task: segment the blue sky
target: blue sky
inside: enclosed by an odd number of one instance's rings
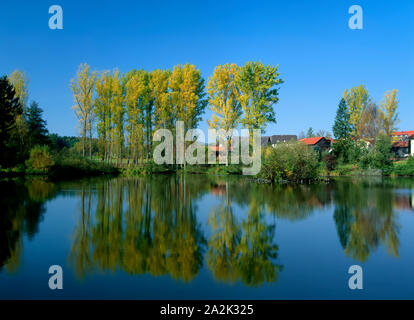
[[[147,70],[172,68],[176,64],[192,63],[198,67],[206,80],[211,76],[216,65],[227,63],[243,64],[247,61],[258,60],[266,64],[279,65],[281,76],[286,82],[280,86],[280,101],[275,106],[277,124],[268,126],[267,134],[297,134],[311,126],[315,129],[331,130],[339,100],[344,90],[356,85],[365,84],[376,103],[381,100],[385,91],[395,88],[399,90],[399,110],[401,121],[398,128],[403,130],[414,129],[414,25],[414,1],[352,0],[300,1],[296,0],[248,1],[179,1],[74,1],[55,0],[19,1],[0,2],[0,75],[9,74],[15,69],[24,70],[30,79],[29,99],[38,101],[44,112],[50,131],[65,135],[75,135],[77,122],[72,110],[73,100],[69,85],[80,63],[86,62],[95,70],[111,70],[118,67],[121,72],[142,68]],[[363,6],[364,30],[348,29],[348,8],[354,4]],[[63,7],[63,30],[49,30],[48,25],[49,16],[48,9],[53,3]],[[211,118],[211,111],[206,111],[204,120]],[[199,127],[206,130],[206,120]]]

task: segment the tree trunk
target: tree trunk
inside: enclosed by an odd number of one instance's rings
[[[89,151],[90,159],[92,159],[92,123],[90,119],[89,122],[89,141],[90,139],[89,144]]]
[[[85,157],[85,152],[86,136],[86,120],[84,120],[82,136],[82,156]]]

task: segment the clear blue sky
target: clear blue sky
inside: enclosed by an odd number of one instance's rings
[[[117,1],[33,0],[27,1],[0,1],[0,74],[9,74],[15,69],[25,70],[30,80],[29,99],[38,101],[44,112],[50,131],[65,135],[75,135],[77,122],[72,110],[73,101],[69,84],[80,63],[87,62],[94,70],[110,70],[118,67],[122,73],[136,67],[151,70],[158,68],[172,68],[175,64],[192,63],[200,69],[205,79],[210,77],[216,65],[227,63],[243,64],[250,60],[259,60],[266,64],[279,64],[281,75],[285,82],[280,89],[280,101],[275,106],[277,124],[268,126],[267,134],[297,134],[311,126],[316,130],[323,129],[331,131],[338,103],[344,89],[361,84],[366,85],[375,102],[381,100],[385,91],[395,88],[399,90],[401,129],[414,129],[414,1],[353,0],[299,1],[295,0],[249,1],[179,1]],[[348,7],[358,3],[363,8],[364,30],[348,29]],[[63,30],[48,29],[49,5],[60,4],[63,9]],[[210,118],[211,114],[208,110],[203,120]],[[207,124],[203,121],[199,128],[205,129]]]

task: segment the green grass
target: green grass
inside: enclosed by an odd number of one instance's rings
[[[175,172],[175,170],[174,166],[168,165],[160,165],[156,164],[153,162],[146,162],[146,163],[134,166],[128,167],[130,168],[121,169],[122,175],[125,176],[144,176],[154,174],[158,174]]]
[[[358,165],[354,164],[340,164],[336,166],[334,170],[330,172],[330,175],[333,176],[347,176],[355,174],[355,172],[359,171],[360,169]]]
[[[227,165],[229,166],[223,165],[211,165],[206,172],[207,174],[214,175],[238,175],[242,174],[242,166],[238,165]]]
[[[85,176],[108,175],[115,175],[119,173],[119,170],[110,164],[101,161],[97,161],[88,159],[78,158],[64,158],[56,161],[56,163],[51,170],[50,175],[57,177],[80,177]]]
[[[386,173],[393,176],[414,176],[414,158],[410,157],[409,159],[400,161],[394,163],[391,169],[387,172]]]

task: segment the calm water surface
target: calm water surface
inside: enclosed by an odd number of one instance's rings
[[[200,298],[225,299],[383,299],[414,299],[414,179],[340,179],[327,184],[292,186],[273,186],[251,183],[244,177],[213,177],[201,175],[179,176],[167,175],[148,178],[125,178],[85,180],[67,183],[52,183],[41,179],[0,181],[0,298],[67,298],[196,299]],[[348,289],[348,267],[354,264],[362,265],[364,273],[364,290],[355,291]],[[63,290],[50,290],[48,286],[50,265],[60,265],[63,269]]]

